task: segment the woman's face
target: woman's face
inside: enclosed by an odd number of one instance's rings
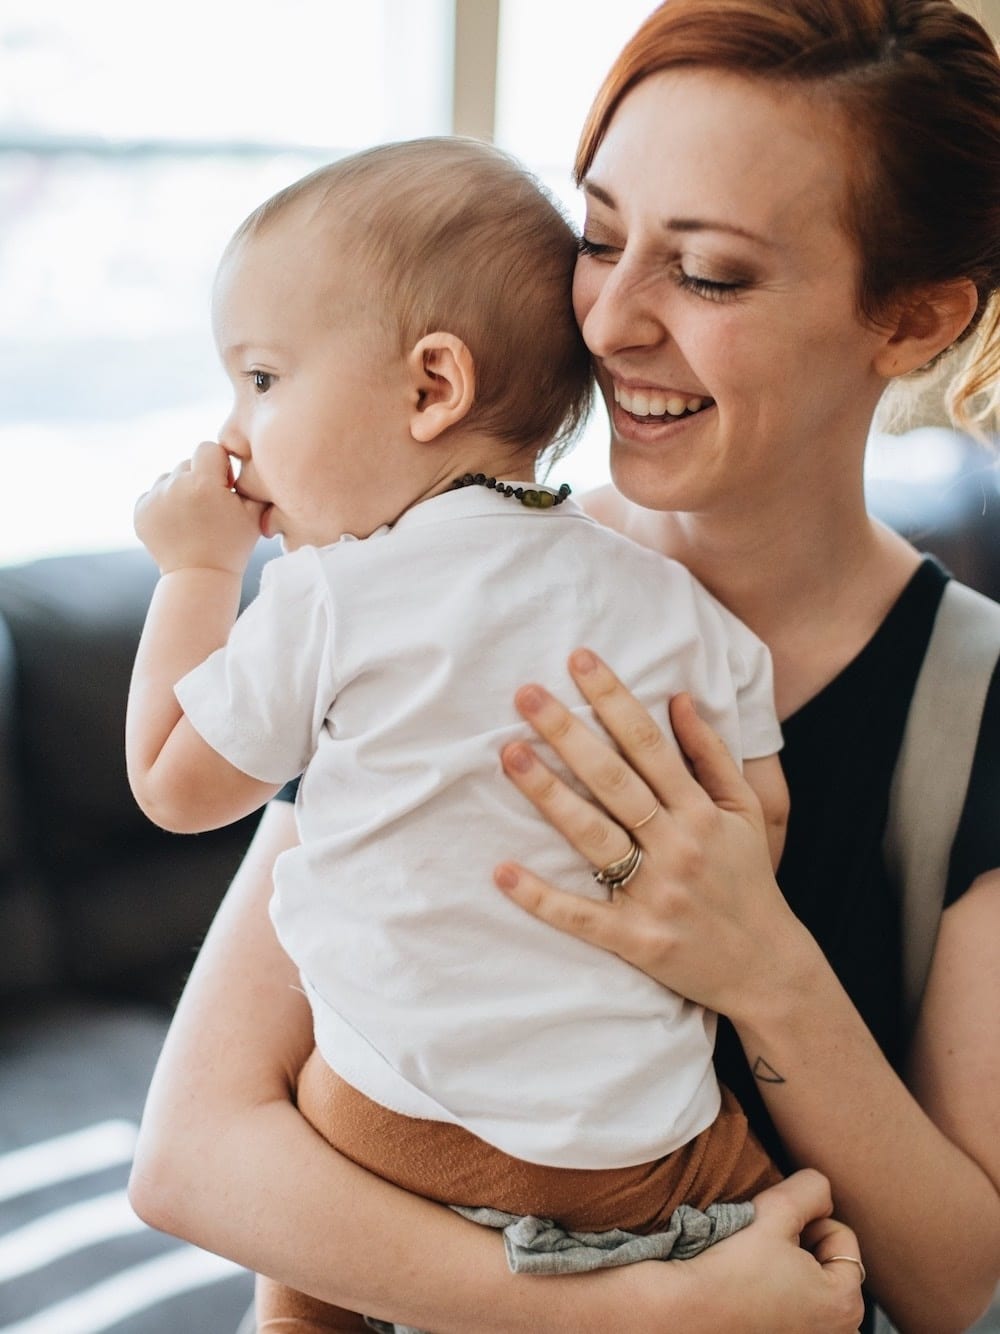
[[[574,304],[612,419],[612,477],[625,496],[648,508],[700,512],[772,502],[781,508],[801,486],[829,490],[837,474],[860,487],[860,463],[872,413],[884,386],[871,361],[887,335],[864,326],[855,309],[859,257],[841,222],[848,165],[835,109],[814,104],[796,90],[717,71],[686,70],[652,75],[629,94],[615,114],[584,182],[587,214],[574,288]]]

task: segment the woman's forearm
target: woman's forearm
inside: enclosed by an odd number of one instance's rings
[[[766,1334],[854,1334],[861,1313],[854,1267],[821,1264],[798,1246],[795,1234],[805,1218],[753,1227],[692,1261],[644,1264],[580,1275],[536,1278],[510,1274],[499,1235],[378,1180],[339,1156],[309,1130],[290,1105],[254,1108],[221,1139],[207,1122],[204,1139],[192,1142],[193,1161],[164,1158],[157,1167],[172,1178],[166,1209],[151,1214],[150,1221],[333,1304],[447,1334],[602,1334],[623,1329],[660,1334]],[[851,1238],[828,1246],[829,1255],[851,1253]],[[254,1162],[253,1182],[247,1180],[247,1162]]]
[[[803,943],[785,986],[755,1015],[735,1019],[737,1030],[772,1118],[793,1160],[819,1169],[831,1178],[837,1212],[858,1232],[871,1285],[899,1328],[911,1334],[966,1330],[988,1302],[996,1283],[1000,1240],[1000,1206],[995,1185],[979,1162],[940,1130],[893,1071],[812,939]]]

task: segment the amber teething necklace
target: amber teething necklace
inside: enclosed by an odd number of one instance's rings
[[[468,473],[452,481],[451,489],[460,489],[475,485],[486,487],[506,496],[517,500],[526,507],[543,509],[558,506],[571,494],[570,484],[563,482],[556,492],[542,488],[513,487],[509,484],[499,483],[496,477],[490,477],[483,473]]]

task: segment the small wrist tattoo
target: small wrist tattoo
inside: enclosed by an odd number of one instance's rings
[[[782,1084],[786,1082],[783,1076],[778,1072],[762,1057],[758,1057],[753,1066],[752,1073],[757,1081],[770,1084]]]

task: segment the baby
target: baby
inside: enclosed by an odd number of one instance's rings
[[[278,938],[299,968],[313,1014],[316,1049],[298,1080],[299,1109],[337,1149],[389,1179],[506,1229],[512,1266],[537,1263],[511,1231],[525,1214],[556,1220],[565,1234],[629,1232],[627,1253],[585,1236],[580,1267],[692,1250],[750,1218],[747,1210],[685,1236],[681,1207],[745,1200],[777,1176],[713,1071],[714,1018],[617,958],[543,926],[492,888],[491,868],[512,855],[556,884],[599,896],[636,874],[636,854],[594,873],[502,776],[500,749],[528,732],[511,703],[515,685],[529,676],[565,698],[573,694],[565,655],[584,642],[608,660],[666,727],[665,701],[689,690],[764,798],[780,789],[769,655],[763,645],[681,567],[598,526],[559,490],[536,484],[537,468],[572,439],[590,406],[590,367],[571,309],[575,234],[539,186],[501,152],[470,140],[434,139],[383,146],[322,168],[267,201],[237,230],[222,259],[214,288],[213,328],[235,401],[217,442],[206,442],[138,501],[135,528],[161,570],[132,675],[127,732],[128,775],[142,810],[165,828],[195,833],[251,813],[301,772],[296,812],[302,844],[279,859],[271,911]],[[258,1294],[260,1328],[363,1328],[356,1318],[265,1281]],[[286,554],[266,565],[259,596],[237,620],[241,577],[259,535],[282,537]]]

